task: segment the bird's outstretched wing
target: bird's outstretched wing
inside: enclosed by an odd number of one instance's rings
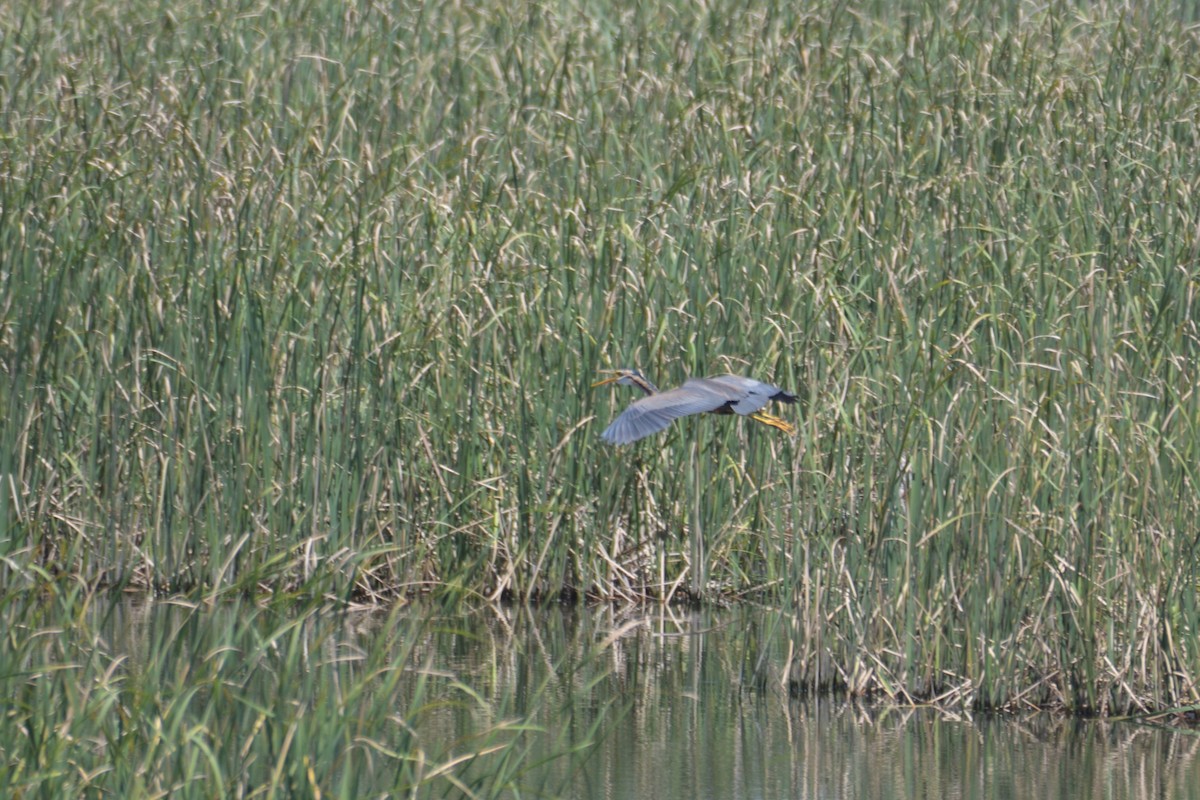
[[[633,403],[612,422],[602,434],[602,439],[612,444],[627,444],[663,430],[675,420],[682,417],[719,409],[728,404],[730,399],[722,392],[716,391],[693,378],[680,387],[645,397]]]

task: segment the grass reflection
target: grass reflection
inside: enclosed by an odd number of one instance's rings
[[[906,796],[995,799],[1039,793],[1126,798],[1180,796],[1200,782],[1199,739],[1187,731],[1054,717],[1001,717],[823,699],[797,701],[782,683],[747,681],[747,672],[764,659],[780,672],[788,656],[783,642],[753,633],[770,627],[777,612],[744,608],[718,612],[649,612],[639,609],[490,608],[467,614],[447,613],[430,606],[359,612],[316,606],[296,613],[238,601],[213,606],[179,602],[94,602],[61,627],[33,628],[15,621],[38,613],[10,598],[0,669],[6,701],[0,736],[8,767],[0,771],[0,789],[8,796],[125,796],[459,797],[734,798],[788,797],[855,798]]]

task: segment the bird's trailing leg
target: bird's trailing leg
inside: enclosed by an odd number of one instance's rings
[[[749,418],[779,430],[789,435],[794,435],[797,430],[795,426],[785,420],[765,412],[758,411],[748,415]]]

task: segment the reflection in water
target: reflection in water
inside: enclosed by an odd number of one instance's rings
[[[535,740],[544,752],[527,751],[520,779],[524,794],[592,798],[1011,798],[1034,797],[1175,798],[1200,794],[1200,739],[1191,731],[1048,717],[984,717],[825,699],[797,702],[772,685],[753,689],[749,678],[761,656],[782,665],[784,643],[775,641],[776,613],[748,608],[688,615],[657,609],[623,614],[607,609],[565,610],[502,609],[451,618],[429,608],[411,613],[434,615],[412,650],[410,680],[423,679],[442,702],[430,703],[416,733],[431,749],[451,752],[481,727],[530,715],[546,732]],[[309,619],[313,660],[356,668],[353,654],[371,651],[382,614],[348,613]],[[114,615],[111,642],[137,662],[150,619],[184,612],[161,603]],[[574,757],[541,760],[574,749]],[[463,770],[490,768],[466,763]]]
[[[858,798],[1185,797],[1200,792],[1199,739],[1184,732],[1052,717],[1020,718],[944,714],[935,710],[871,706],[829,699],[797,703],[778,690],[748,691],[743,676],[749,673],[773,621],[770,612],[746,609],[683,617],[647,616],[645,625],[623,637],[613,651],[613,688],[629,700],[628,714],[612,727],[576,782],[577,796],[603,798]],[[613,627],[621,622],[602,613],[591,615],[586,625]]]

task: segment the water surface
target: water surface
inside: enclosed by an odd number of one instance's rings
[[[493,609],[461,616],[416,607],[402,611],[415,622],[407,646],[409,666],[398,679],[423,689],[386,695],[423,750],[447,760],[470,749],[480,730],[530,723],[519,749],[500,764],[493,758],[466,759],[458,768],[466,783],[520,760],[513,784],[526,796],[631,799],[916,798],[1180,798],[1200,796],[1200,740],[1194,730],[1038,716],[983,716],[926,708],[903,708],[831,697],[798,701],[772,682],[756,685],[749,677],[761,657],[782,664],[784,644],[771,637],[777,617],[772,611],[746,608],[709,612]],[[312,638],[312,664],[338,663],[337,683],[377,679],[360,664],[387,626],[378,612],[329,613],[306,621],[296,634]],[[147,604],[129,607],[111,617],[112,647],[126,651],[132,663],[151,657],[148,630],[177,629],[184,614],[192,625],[232,626],[226,610]],[[456,785],[441,783],[429,794],[457,796]],[[394,698],[420,696],[420,714]],[[265,691],[286,692],[288,686],[273,685]],[[325,691],[309,685],[297,693]]]

